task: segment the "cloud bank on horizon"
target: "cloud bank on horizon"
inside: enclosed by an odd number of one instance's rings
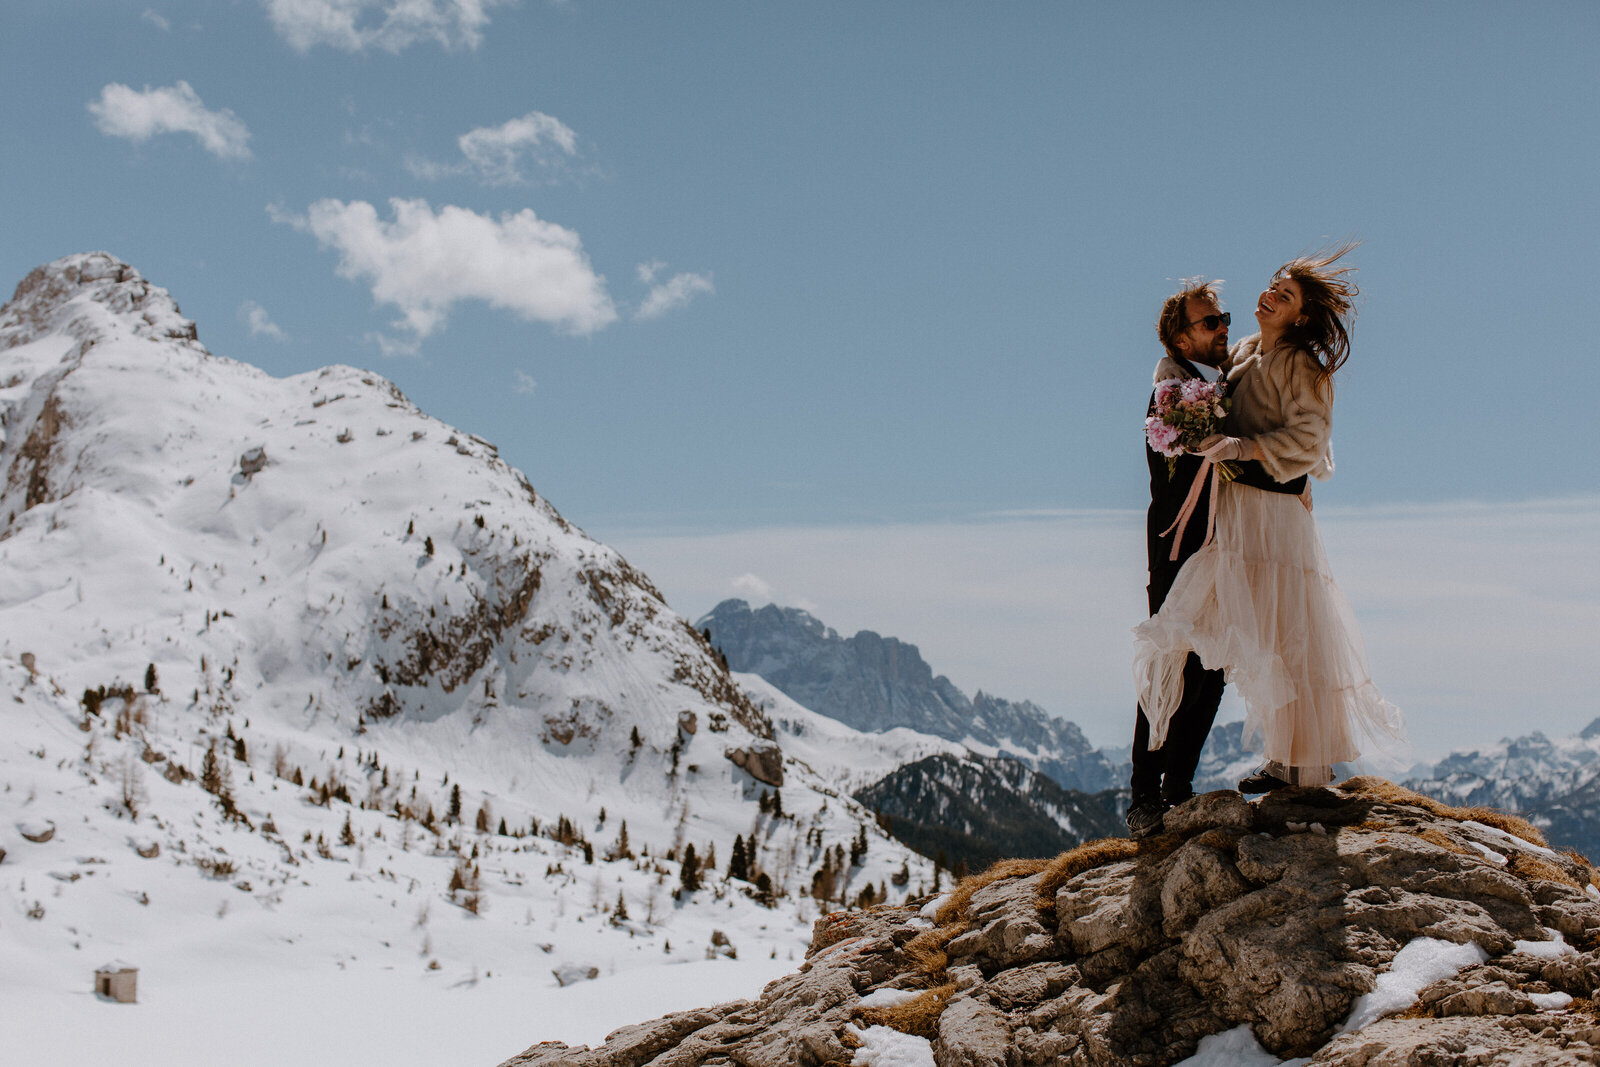
[[[1145,614],[1143,512],[1065,512],[1031,519],[988,517],[942,524],[759,529],[670,535],[622,530],[609,541],[653,578],[674,608],[694,620],[728,597],[802,607],[845,635],[865,628],[918,645],[929,664],[969,693],[980,689],[1014,700],[1029,699],[1080,724],[1097,745],[1123,745],[1132,741],[1132,628]],[[1336,577],[1357,612],[1378,685],[1405,713],[1418,760],[1538,729],[1553,738],[1574,734],[1600,715],[1600,663],[1592,653],[1600,629],[1600,575],[1589,561],[1600,538],[1600,496],[1577,500],[1391,508],[1318,508],[1319,521]],[[1518,550],[1529,543],[1541,546],[1537,557]]]

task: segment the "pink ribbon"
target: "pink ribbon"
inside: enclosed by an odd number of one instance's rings
[[[1169,560],[1177,561],[1186,526],[1197,505],[1198,498],[1209,474],[1211,481],[1211,491],[1208,510],[1208,521],[1206,535],[1200,548],[1211,542],[1214,533],[1220,470],[1214,457],[1216,453],[1227,446],[1228,442],[1224,440],[1216,443],[1209,449],[1195,453],[1204,457],[1176,519],[1161,535],[1175,534]]]

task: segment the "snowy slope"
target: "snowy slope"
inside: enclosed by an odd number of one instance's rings
[[[801,898],[830,851],[866,832],[868,854],[834,880],[836,899],[852,899],[909,863],[913,891],[932,867],[883,835],[841,788],[850,776],[783,755],[770,720],[638,571],[566,521],[486,442],[427,417],[381,377],[343,366],[281,380],[207,352],[168,294],[110,255],[72,255],[31,273],[0,313],[0,519],[0,675],[11,697],[0,755],[0,1000],[24,995],[41,1010],[87,991],[93,967],[115,956],[144,967],[142,1000],[229,990],[235,999],[328,971],[397,975],[421,989],[511,980],[545,989],[566,963],[612,971],[727,954],[711,937],[722,929],[741,957],[783,963],[823,904]],[[735,839],[755,841],[753,866],[773,879],[777,908],[762,907],[749,883],[725,878]],[[688,846],[717,861],[704,890],[675,895]],[[38,844],[22,837],[49,822],[55,836]],[[760,802],[781,791],[781,815]],[[532,1019],[520,1044],[542,1038]]]

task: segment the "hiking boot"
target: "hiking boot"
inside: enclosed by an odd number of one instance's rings
[[[1163,790],[1162,801],[1165,808],[1170,809],[1178,806],[1193,798],[1196,795],[1192,789],[1187,789],[1181,793],[1169,795]]]
[[[1261,769],[1254,774],[1239,781],[1238,786],[1239,792],[1243,794],[1259,794],[1290,786],[1290,783]]]
[[[1162,831],[1164,819],[1165,807],[1160,801],[1141,801],[1130,806],[1126,816],[1126,824],[1131,838],[1136,841],[1144,839]]]

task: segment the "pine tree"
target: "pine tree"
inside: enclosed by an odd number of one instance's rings
[[[506,821],[503,816],[499,821],[497,832],[497,836],[508,836],[508,830]]]
[[[452,785],[446,821],[450,823],[459,822],[461,813],[461,800],[459,783]]]
[[[144,687],[146,692],[153,693],[159,692],[157,671],[155,666],[152,661],[147,667],[144,678]]]
[[[356,845],[356,840],[350,816],[347,814],[340,836],[340,844],[346,847],[350,847]]]
[[[621,859],[633,859],[633,854],[630,844],[626,819],[621,824],[619,833],[614,851],[615,857]]]
[[[868,844],[866,831],[864,823],[859,829],[858,835],[852,843],[850,851],[850,866],[859,867],[868,850]]]
[[[729,879],[735,879],[747,881],[749,877],[748,864],[745,853],[745,845],[742,835],[737,835],[732,849],[727,874]]]
[[[215,745],[207,749],[202,765],[201,784],[203,789],[214,795],[220,795],[224,784],[221,765],[216,756]]]
[[[693,844],[686,845],[680,872],[680,882],[682,889],[692,892],[698,890],[701,884],[699,864]]]
[[[487,801],[485,801],[476,816],[475,826],[478,832],[486,834],[489,830],[491,817]]]
[[[425,554],[430,557],[434,556],[435,552],[434,543],[429,535],[425,540],[424,546]]]
[[[623,892],[619,889],[617,901],[612,918],[613,923],[619,923],[629,920],[629,915],[626,906]]]

